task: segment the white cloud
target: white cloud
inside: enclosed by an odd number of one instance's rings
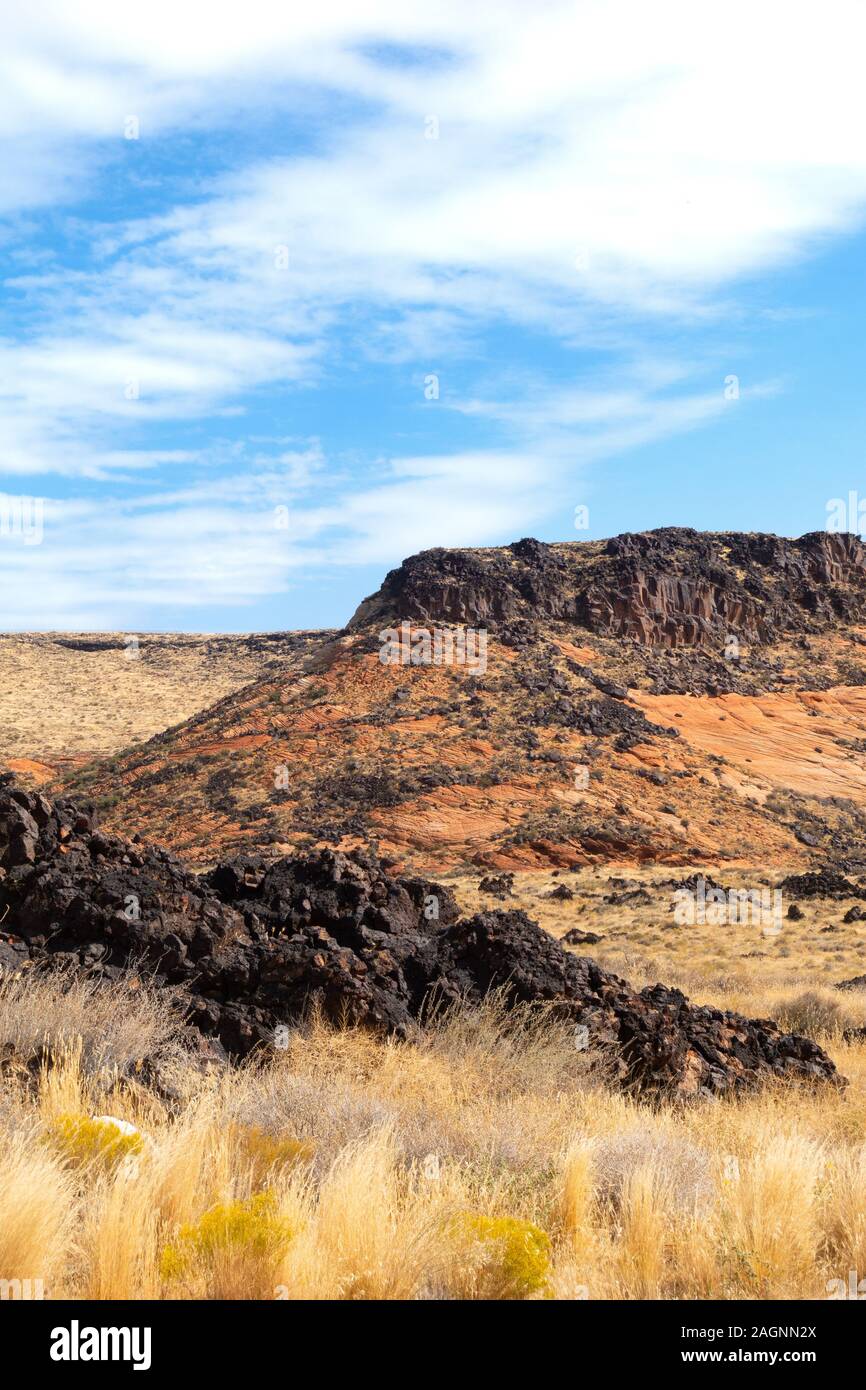
[[[106,262],[95,272],[33,271],[12,285],[54,317],[53,331],[6,348],[0,408],[10,417],[69,422],[86,437],[88,421],[170,418],[221,406],[272,380],[298,379],[337,342],[398,362],[429,351],[453,352],[490,322],[512,319],[571,340],[604,340],[615,313],[720,313],[715,291],[738,275],[811,248],[821,236],[848,228],[866,204],[866,154],[859,136],[866,118],[856,38],[866,27],[858,5],[831,0],[818,26],[800,5],[730,3],[721,16],[676,0],[649,7],[626,0],[546,5],[534,12],[521,5],[326,4],[303,16],[250,0],[241,26],[229,5],[155,3],[144,11],[88,0],[13,19],[0,68],[10,79],[0,103],[0,140],[20,177],[21,206],[30,199],[34,139],[55,167],[64,151],[83,155],[83,183],[100,157],[116,156],[126,114],[143,101],[141,143],[159,134],[218,131],[265,105],[314,111],[326,91],[368,103],[356,118],[334,124],[314,152],[258,159],[143,222],[86,229]],[[446,60],[401,66],[389,57],[420,44],[444,49]],[[129,379],[142,381],[142,397],[132,405],[123,390]],[[430,113],[440,121],[437,141],[423,138]],[[275,268],[276,247],[288,248],[288,269]],[[63,450],[57,466],[67,472],[74,450]]]
[[[703,426],[728,409],[748,408],[748,397],[774,388],[770,385],[744,390],[734,408],[720,389],[665,397],[636,379],[631,394],[554,392],[523,406],[484,403],[492,416],[501,411],[517,434],[530,441],[503,448],[384,458],[362,478],[352,476],[340,460],[328,460],[314,441],[305,448],[228,447],[220,457],[236,469],[179,486],[91,500],[81,497],[45,502],[44,534],[40,545],[25,545],[22,537],[0,539],[0,582],[6,594],[4,628],[146,628],[148,613],[177,611],[193,626],[196,609],[219,608],[225,628],[244,627],[243,609],[303,582],[314,583],[346,566],[374,565],[383,570],[425,547],[497,544],[534,531],[551,515],[574,504],[590,465],[661,438]],[[656,373],[658,383],[679,376],[672,364]]]
[[[303,15],[254,0],[245,6],[243,25],[230,5],[154,3],[142,10],[95,2],[60,5],[12,24],[3,62],[8,81],[0,110],[0,133],[41,132],[46,140],[120,138],[123,120],[138,100],[142,107],[142,138],[199,123],[204,130],[276,100],[290,111],[318,87],[376,103],[378,119],[344,124],[323,155],[264,166],[235,195],[190,216],[186,247],[241,256],[293,220],[300,234],[299,254],[342,277],[371,257],[408,280],[428,267],[470,267],[540,279],[575,293],[574,252],[586,253],[589,292],[631,298],[665,286],[719,281],[791,251],[805,239],[845,226],[866,197],[866,158],[860,138],[866,107],[860,64],[866,17],[853,0],[829,0],[817,25],[811,7],[769,0],[760,7],[734,0],[720,14],[677,0],[646,7],[629,0],[550,3],[534,11],[521,4],[324,4]],[[408,67],[381,60],[382,46],[441,45],[453,60]],[[440,121],[439,141],[423,141],[423,119],[433,112]]]
[[[468,544],[530,529],[554,512],[576,469],[721,416],[725,399],[664,354],[634,366],[636,328],[648,314],[692,330],[730,314],[738,277],[809,253],[862,220],[866,197],[866,91],[860,72],[866,16],[854,0],[827,0],[819,16],[803,3],[733,1],[718,11],[683,0],[579,0],[568,3],[327,3],[305,8],[248,0],[241,14],[224,0],[120,6],[107,0],[50,1],[7,15],[0,67],[0,209],[12,215],[10,245],[19,273],[7,283],[23,307],[18,330],[0,342],[0,468],[6,475],[112,480],[111,500],[55,502],[44,546],[19,551],[0,545],[0,565],[24,625],[103,623],[156,604],[242,604],[283,588],[301,565],[389,562],[428,544]],[[441,402],[501,432],[501,446],[458,440],[450,452],[384,453],[378,468],[352,480],[350,465],[292,443],[247,448],[229,470],[217,420],[266,387],[308,386],[362,359],[411,364],[417,374],[483,351],[485,331],[519,324],[569,345],[601,346],[619,366],[565,388],[539,379]],[[216,142],[264,114],[286,116],[286,137],[224,174],[199,181],[194,167],[174,176],[155,214],[122,222],[79,211],[73,234],[96,254],[69,267],[40,253],[38,209],[91,193],[99,173],[177,136]],[[266,519],[282,489],[292,499],[292,529],[271,535]],[[164,443],[166,422],[198,423],[202,438],[189,448]],[[140,119],[139,143],[122,143],[127,116]],[[439,139],[425,139],[427,117],[436,116]],[[278,430],[298,432],[286,406]],[[298,151],[297,120],[309,139]]]

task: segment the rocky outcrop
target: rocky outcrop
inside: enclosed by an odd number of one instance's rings
[[[771,1076],[836,1081],[835,1066],[809,1039],[783,1033],[775,1024],[691,1005],[680,992],[657,985],[639,992],[589,959],[566,952],[521,911],[489,911],[462,920],[449,890],[423,879],[390,877],[373,857],[322,850],[269,865],[254,857],[219,866],[204,879],[194,877],[165,851],[100,833],[91,811],[66,800],[54,802],[7,785],[0,789],[0,966],[15,968],[26,960],[62,962],[110,980],[131,968],[150,971],[158,981],[187,987],[192,1022],[237,1055],[276,1041],[278,1029],[295,1024],[314,1003],[330,1019],[408,1037],[418,1028],[432,1002],[478,1001],[493,988],[501,987],[510,1001],[549,1005],[574,1024],[577,1048],[607,1046],[618,1078],[627,1086],[688,1096],[723,1093]]]
[[[349,623],[349,631],[406,620],[420,624],[451,623],[488,628],[506,638],[533,622],[552,620],[653,646],[723,645],[729,633],[749,643],[765,643],[787,631],[809,631],[866,615],[866,550],[856,535],[816,531],[794,540],[764,534],[702,533],[686,528],[664,528],[651,532],[620,535],[607,541],[546,544],[529,538],[497,550],[431,550],[413,556],[388,574],[380,590],[362,603]]]
[[[866,898],[866,888],[851,881],[836,870],[825,866],[818,870],[785,877],[779,886],[784,894],[797,899],[829,899]]]
[[[498,875],[489,875],[482,878],[478,885],[478,891],[500,899],[514,896],[513,890],[514,878],[513,873],[505,873]]]

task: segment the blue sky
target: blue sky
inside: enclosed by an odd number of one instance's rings
[[[341,624],[394,563],[428,545],[497,545],[518,538],[583,539],[667,524],[799,534],[825,525],[829,499],[866,489],[863,461],[866,180],[866,98],[859,69],[865,18],[857,5],[829,0],[818,24],[806,6],[728,4],[721,13],[676,0],[456,5],[322,3],[306,16],[248,0],[240,27],[236,7],[157,1],[147,7],[42,2],[6,19],[0,69],[0,578],[5,603],[0,629],[255,630]],[[589,507],[589,528],[574,529],[576,506]],[[40,508],[38,533],[15,523]]]

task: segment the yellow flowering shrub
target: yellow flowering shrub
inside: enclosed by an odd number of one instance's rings
[[[293,1138],[276,1138],[257,1126],[232,1125],[231,1134],[241,1156],[252,1166],[254,1182],[262,1183],[271,1172],[291,1167],[297,1164],[311,1162],[315,1154],[315,1148],[311,1143]]]
[[[545,1296],[549,1293],[550,1239],[542,1230],[527,1220],[509,1216],[494,1217],[474,1212],[464,1212],[451,1221],[451,1234],[457,1243],[464,1247],[467,1290],[472,1297],[521,1300],[533,1295]]]
[[[253,1285],[265,1285],[294,1235],[292,1228],[280,1215],[275,1195],[267,1189],[247,1199],[218,1203],[205,1212],[198,1222],[182,1226],[173,1243],[166,1245],[161,1255],[160,1270],[163,1281],[168,1283],[202,1276],[209,1285],[225,1291],[238,1284],[248,1289]]]
[[[63,1157],[76,1167],[83,1167],[93,1164],[112,1170],[122,1162],[141,1154],[144,1147],[143,1137],[139,1133],[126,1134],[111,1123],[81,1115],[71,1114],[62,1114],[52,1120],[46,1136],[48,1143],[60,1150]]]

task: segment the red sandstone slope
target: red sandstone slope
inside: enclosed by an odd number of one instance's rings
[[[499,552],[427,552],[389,575],[379,594],[364,602],[344,635],[321,646],[278,678],[261,679],[163,735],[65,784],[100,798],[110,824],[168,843],[192,861],[207,862],[230,850],[262,848],[278,852],[321,842],[345,846],[372,841],[394,858],[437,873],[462,864],[525,867],[601,860],[693,864],[772,862],[798,868],[823,855],[853,862],[863,841],[865,780],[853,750],[866,735],[866,672],[859,667],[866,586],[860,543],[849,537],[811,537],[799,542],[664,532],[607,543],[549,547],[526,541]],[[485,671],[454,665],[382,665],[382,632],[406,618],[417,644],[420,630],[485,628]],[[747,630],[730,631],[738,616]]]

